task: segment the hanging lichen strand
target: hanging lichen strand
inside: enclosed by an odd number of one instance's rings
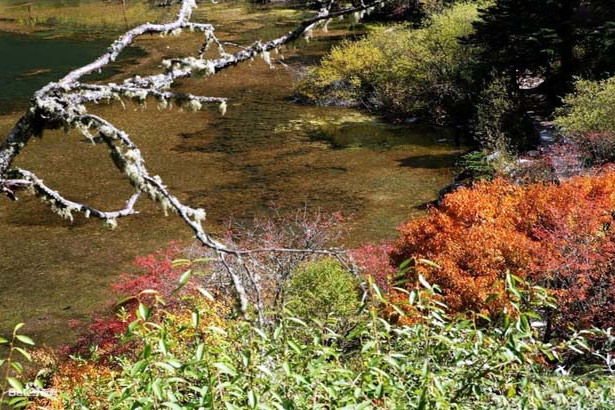
[[[200,242],[214,251],[222,258],[226,255],[239,258],[252,252],[262,252],[271,250],[242,250],[214,239],[201,227],[207,213],[202,209],[195,209],[181,203],[167,188],[159,176],[149,174],[140,151],[127,134],[103,118],[89,113],[85,105],[116,101],[122,103],[123,97],[144,105],[148,97],[156,100],[160,109],[175,104],[186,109],[196,111],[209,104],[218,104],[221,116],[227,111],[227,98],[199,96],[168,91],[176,80],[198,75],[211,76],[224,69],[259,56],[273,69],[271,50],[277,51],[281,46],[303,36],[309,38],[314,30],[321,27],[325,30],[329,19],[356,13],[361,17],[364,12],[382,4],[387,0],[378,0],[355,7],[351,6],[332,12],[334,1],[330,1],[315,17],[301,22],[295,30],[267,42],[257,41],[248,46],[236,46],[241,50],[231,54],[225,51],[225,44],[218,39],[211,24],[191,22],[192,11],[197,7],[196,0],[181,0],[176,20],[166,24],[143,24],[125,33],[110,46],[106,53],[91,63],[73,71],[58,81],[50,83],[35,93],[28,109],[9,133],[0,146],[0,193],[14,200],[19,189],[25,189],[43,200],[53,212],[71,221],[76,213],[101,219],[111,228],[117,226],[117,219],[136,214],[135,206],[142,193],[161,206],[166,214],[169,210],[180,216],[193,231]],[[85,204],[68,200],[57,191],[45,185],[42,180],[30,171],[11,167],[12,163],[33,136],[41,136],[46,129],[75,129],[94,144],[106,143],[116,167],[127,177],[135,192],[127,201],[123,209],[115,211],[102,211]],[[183,29],[204,34],[204,42],[199,51],[199,58],[187,57],[162,61],[163,73],[143,77],[135,76],[120,83],[92,84],[79,82],[83,76],[100,70],[113,61],[140,36],[147,34],[181,35]],[[248,302],[240,280],[230,271],[243,312],[246,312]],[[205,53],[212,44],[217,47],[218,58],[204,59]],[[300,252],[293,249],[276,249],[275,251]]]

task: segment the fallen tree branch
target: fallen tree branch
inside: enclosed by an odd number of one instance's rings
[[[163,109],[173,102],[189,110],[201,110],[205,104],[217,103],[223,116],[226,111],[227,98],[199,96],[168,91],[175,81],[198,74],[211,76],[222,70],[258,56],[271,66],[270,52],[303,36],[309,38],[316,27],[335,17],[356,13],[363,13],[386,1],[380,0],[331,12],[334,2],[330,1],[316,16],[301,22],[295,30],[266,42],[257,41],[248,46],[222,42],[216,37],[213,25],[189,21],[197,5],[195,0],[182,0],[175,21],[164,24],[143,24],[128,31],[111,44],[106,53],[91,63],[72,71],[57,82],[51,82],[34,94],[29,107],[0,145],[0,193],[16,201],[18,189],[25,189],[40,198],[56,213],[72,221],[74,212],[104,220],[109,227],[116,227],[117,219],[138,213],[134,207],[142,193],[161,206],[166,214],[169,209],[178,215],[191,228],[199,242],[214,251],[226,267],[234,286],[242,313],[247,314],[249,300],[240,272],[225,261],[228,256],[240,260],[261,253],[315,254],[339,257],[341,250],[331,249],[306,249],[275,247],[256,249],[241,249],[231,243],[224,243],[215,239],[202,228],[206,215],[204,209],[196,209],[184,204],[168,190],[160,177],[150,175],[140,151],[127,134],[105,119],[88,112],[86,105],[129,98],[144,105],[148,98],[155,98]],[[102,211],[85,204],[68,199],[47,185],[31,171],[11,168],[12,163],[32,137],[41,136],[44,131],[58,128],[75,129],[95,144],[103,142],[108,148],[115,165],[128,179],[135,191],[122,210]],[[198,54],[200,58],[188,57],[162,61],[165,72],[143,77],[135,76],[119,84],[90,84],[79,81],[85,76],[101,70],[114,60],[138,38],[146,34],[180,35],[182,30],[198,31],[204,33],[204,42]],[[258,278],[254,278],[249,264],[240,262],[252,286],[258,288]],[[218,58],[204,60],[203,55],[211,43],[218,48]],[[223,47],[228,44],[241,50],[229,54]],[[260,292],[257,288],[259,313],[263,309]]]

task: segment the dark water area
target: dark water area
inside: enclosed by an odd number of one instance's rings
[[[457,157],[464,149],[453,144],[450,130],[412,125],[388,125],[378,118],[354,109],[300,105],[293,102],[293,86],[302,72],[341,39],[358,33],[345,22],[334,22],[327,34],[319,33],[308,43],[303,40],[283,49],[285,65],[277,64],[273,71],[260,59],[227,69],[211,78],[182,81],[174,91],[229,98],[227,115],[221,116],[215,108],[198,112],[159,111],[152,100],[144,108],[130,103],[91,107],[91,112],[103,116],[125,130],[140,147],[152,174],[159,174],[168,186],[183,202],[208,210],[207,229],[219,233],[230,216],[242,220],[264,215],[274,207],[284,212],[304,208],[329,212],[339,211],[350,217],[348,246],[394,238],[400,222],[424,213],[424,204],[436,198],[437,191],[451,182]],[[24,194],[16,203],[0,197],[0,334],[7,333],[14,323],[26,322],[25,330],[42,343],[57,344],[72,341],[76,334],[67,326],[70,320],[88,321],[93,313],[119,299],[109,289],[122,272],[134,272],[133,259],[166,247],[172,240],[189,247],[194,239],[182,221],[171,216],[167,218],[145,199],[138,203],[139,214],[119,221],[119,227],[110,232],[99,222],[77,217],[73,223],[60,219],[36,199]],[[107,209],[119,209],[131,193],[131,187],[114,167],[104,146],[92,146],[73,132],[50,131],[40,140],[33,140],[14,164],[31,170],[69,198]],[[24,36],[0,33],[0,83],[0,136],[5,136],[27,106],[26,101],[34,90],[98,56],[109,45],[108,35],[92,41],[35,34]],[[214,5],[201,5],[195,18],[216,23],[218,33],[223,40],[248,44],[257,39],[269,39],[289,31],[306,12],[280,7],[258,8],[246,2],[237,1]],[[178,37],[145,37],[111,69],[101,73],[118,81],[137,73],[144,74],[159,72],[162,58],[194,54],[201,44],[203,37],[191,32]],[[102,13],[107,2],[96,2]]]
[[[39,36],[30,36],[0,32],[0,54],[1,58],[0,69],[0,114],[5,114],[25,106],[28,100],[34,92],[50,82],[55,81],[73,69],[83,65],[93,60],[103,53],[110,43],[104,40],[90,41],[57,38],[49,39]],[[93,80],[104,78],[117,74],[122,66],[129,64],[135,59],[146,55],[143,51],[134,47],[127,50],[122,59],[109,66],[102,75],[91,76]]]

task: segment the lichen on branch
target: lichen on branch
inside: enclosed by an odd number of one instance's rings
[[[233,53],[226,52],[225,44],[216,35],[214,25],[190,21],[197,6],[196,0],[181,0],[175,21],[164,24],[145,23],[128,31],[111,44],[105,53],[94,61],[69,73],[58,81],[49,83],[35,93],[27,110],[0,145],[0,193],[16,201],[18,191],[24,189],[38,197],[56,214],[71,221],[76,213],[103,220],[108,227],[115,228],[117,219],[135,214],[136,201],[142,196],[148,197],[160,206],[166,214],[170,211],[180,217],[194,233],[198,241],[218,254],[220,258],[231,256],[240,258],[253,252],[261,252],[265,250],[243,250],[232,244],[216,240],[201,226],[206,216],[205,210],[193,208],[183,203],[169,191],[159,176],[150,174],[139,149],[126,132],[117,127],[109,121],[88,111],[87,105],[129,99],[144,105],[148,99],[154,99],[162,110],[172,103],[190,111],[198,111],[211,104],[217,105],[221,116],[227,112],[227,98],[200,96],[169,91],[176,81],[198,75],[212,76],[224,69],[259,56],[272,68],[273,63],[270,51],[277,50],[284,45],[303,36],[310,36],[313,30],[321,26],[325,29],[331,18],[365,11],[381,4],[386,0],[378,0],[332,12],[333,1],[319,11],[315,17],[302,21],[296,29],[269,41],[256,41],[248,46],[233,45],[240,50]],[[99,210],[87,204],[69,200],[54,189],[44,184],[42,179],[29,170],[12,168],[12,163],[33,137],[42,136],[44,131],[58,128],[77,131],[94,144],[106,144],[114,164],[125,176],[135,191],[127,201],[124,209],[113,211]],[[184,30],[203,33],[204,40],[197,57],[185,57],[162,61],[163,72],[147,76],[136,75],[120,83],[94,84],[80,81],[84,76],[99,71],[118,58],[123,51],[141,36],[154,34],[180,36]],[[246,312],[248,301],[242,281],[234,281],[233,285],[241,301],[242,311]],[[219,55],[215,58],[204,59],[205,51],[214,44]],[[238,275],[229,268],[231,278]],[[302,251],[288,248],[288,252]],[[286,250],[280,247],[276,252]]]

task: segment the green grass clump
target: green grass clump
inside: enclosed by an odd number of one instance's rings
[[[302,266],[295,272],[293,272],[288,280],[285,291],[285,306],[295,315],[303,320],[317,320],[325,323],[330,317],[348,323],[356,316],[360,306],[359,286],[356,279],[334,259],[326,258]]]

